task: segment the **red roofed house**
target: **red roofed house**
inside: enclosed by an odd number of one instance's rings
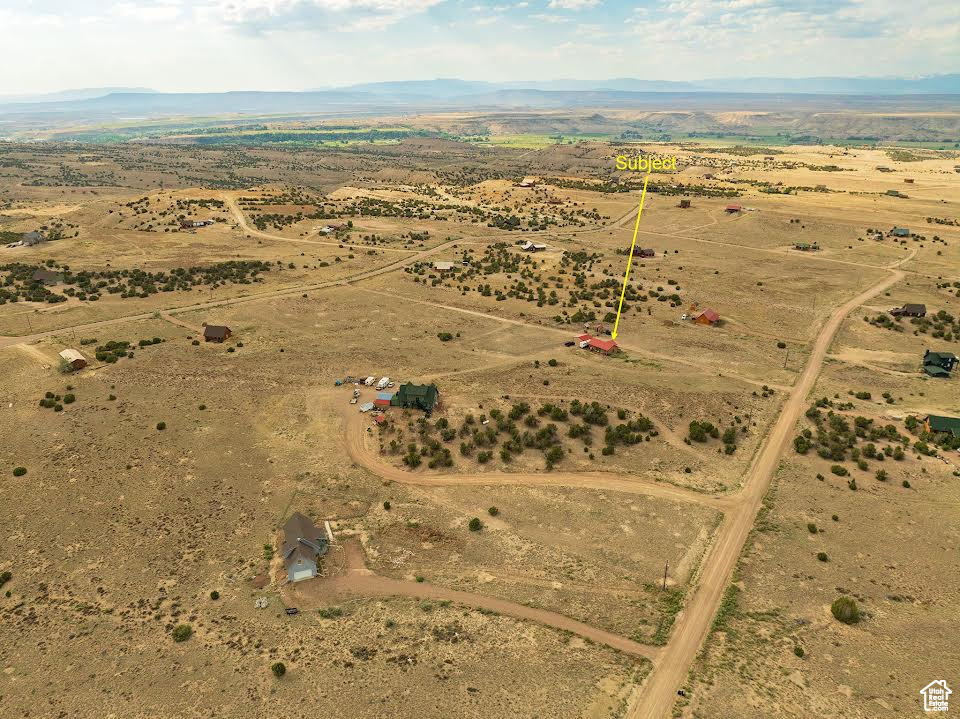
[[[728,213],[738,213],[742,211],[742,206],[739,204],[728,204],[724,210]]]
[[[694,321],[697,323],[707,325],[712,325],[716,324],[720,321],[720,317],[718,313],[711,309],[708,308],[695,317]]]
[[[380,414],[381,415],[375,415],[373,419],[374,419],[374,422],[378,425],[382,425],[386,422],[386,418],[384,415]]]
[[[617,350],[618,346],[614,340],[604,340],[596,338],[591,338],[588,342],[588,347],[591,351],[600,352],[607,355]]]
[[[589,340],[593,339],[593,336],[589,334],[582,334],[578,336],[577,336],[576,340],[579,342],[589,341]]]

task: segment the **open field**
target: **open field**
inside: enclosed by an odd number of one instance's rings
[[[0,693],[14,715],[198,717],[211,715],[371,717],[720,717],[737,703],[743,716],[906,716],[917,710],[918,689],[934,678],[958,676],[960,658],[948,639],[960,594],[954,573],[960,454],[913,423],[911,416],[960,415],[960,379],[929,379],[920,370],[924,350],[958,352],[960,337],[960,176],[953,155],[834,145],[644,142],[600,130],[572,144],[539,141],[564,132],[501,117],[490,141],[458,142],[479,119],[453,114],[376,125],[403,137],[333,138],[343,146],[245,141],[278,128],[193,132],[185,125],[163,127],[169,136],[136,143],[0,144],[0,457],[4,584],[0,612],[17,639],[0,647]],[[613,354],[580,349],[578,334],[611,338],[643,179],[613,170],[615,156],[638,151],[678,156],[678,172],[654,175],[639,226],[635,254]],[[317,578],[288,584],[281,526],[294,511],[330,525],[334,541]],[[390,405],[379,424],[358,407],[377,398],[376,388],[353,383],[370,376],[438,387],[440,401],[430,412]],[[864,615],[856,625],[835,621],[829,606],[838,596],[854,597]],[[66,373],[57,354],[68,347],[84,353],[88,366]],[[924,302],[927,318],[890,318],[891,307]],[[202,341],[206,324],[231,328],[224,343]],[[713,325],[691,321],[706,308],[720,314]],[[46,240],[10,248],[31,231]]]

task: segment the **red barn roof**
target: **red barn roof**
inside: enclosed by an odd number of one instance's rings
[[[586,334],[582,334],[577,337],[578,342],[579,341],[589,341],[593,339],[592,335]]]
[[[739,204],[728,204],[725,209],[729,212],[738,212],[742,210],[742,206]]]
[[[616,342],[612,340],[605,340],[594,338],[589,339],[589,347],[598,349],[606,353],[610,352],[617,348]]]
[[[706,319],[712,323],[719,321],[720,317],[717,312],[707,307],[699,316]]]

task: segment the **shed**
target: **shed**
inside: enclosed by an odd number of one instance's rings
[[[656,256],[655,250],[651,248],[642,248],[639,253],[640,257],[648,258]]]
[[[705,325],[715,325],[720,321],[720,317],[718,313],[710,308],[706,308],[694,318],[694,322]]]
[[[728,204],[725,208],[726,213],[738,213],[742,211],[742,206],[739,204]]]
[[[909,229],[902,227],[893,227],[890,232],[891,235],[897,237],[910,237],[911,233]]]
[[[363,404],[359,405],[359,410],[362,414],[370,411],[374,409],[375,405],[371,401]]]
[[[288,573],[288,581],[297,582],[316,577],[318,558],[327,553],[328,539],[323,530],[315,526],[311,520],[299,512],[295,512],[283,526],[284,540],[281,550],[281,554]]]
[[[691,200],[689,199],[681,199],[679,202],[679,207],[684,209],[692,207],[691,206]]]
[[[436,261],[433,266],[434,270],[444,272],[451,271],[455,268],[456,264],[451,261]]]
[[[390,405],[411,409],[419,409],[430,412],[439,402],[439,391],[435,384],[419,385],[408,383],[400,384],[398,391],[391,398]]]
[[[909,184],[914,184],[914,181],[916,181],[912,178],[904,178],[904,183]]]
[[[386,418],[383,414],[378,414],[373,417],[374,422],[378,425],[382,425],[386,423]]]
[[[945,433],[950,434],[955,437],[960,437],[960,418],[932,415],[928,415],[924,421],[924,430],[931,433]]]
[[[221,343],[230,337],[232,333],[229,327],[225,326],[207,325],[204,328],[203,337],[206,342],[216,342]]]
[[[389,407],[391,403],[392,394],[387,392],[379,392],[374,400],[374,404],[379,407]]]
[[[87,365],[87,360],[79,351],[72,349],[65,349],[59,353],[59,356],[70,366],[72,370],[77,370],[81,369]]]

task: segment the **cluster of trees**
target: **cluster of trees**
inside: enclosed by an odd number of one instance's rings
[[[899,460],[904,459],[904,448],[909,446],[909,438],[900,434],[894,425],[890,424],[880,427],[871,419],[861,416],[854,417],[852,424],[849,417],[833,410],[835,403],[827,398],[822,398],[811,405],[805,416],[815,425],[815,432],[807,427],[794,440],[794,449],[801,454],[805,454],[813,448],[821,458],[837,462],[846,461],[848,457],[857,463],[858,468],[864,471],[868,470],[868,460],[881,462],[888,458]],[[822,408],[831,408],[825,415]],[[861,447],[861,441],[866,444]]]
[[[707,443],[711,439],[720,439],[724,446],[724,454],[731,455],[736,451],[738,434],[745,434],[747,430],[746,425],[741,424],[739,431],[735,425],[743,422],[738,415],[734,420],[735,424],[729,426],[721,432],[719,428],[711,422],[704,420],[700,421],[696,420],[689,422],[687,442]]]
[[[23,301],[39,301],[53,303],[66,301],[67,297],[75,297],[81,300],[96,301],[104,294],[118,295],[122,298],[144,298],[159,292],[189,291],[198,286],[216,287],[228,284],[247,284],[264,281],[259,275],[272,269],[270,263],[257,260],[235,260],[222,262],[207,266],[178,267],[168,271],[150,272],[136,268],[118,270],[74,271],[49,259],[44,265],[16,263],[0,265],[0,272],[5,273],[0,281],[0,303]],[[33,278],[36,271],[47,269],[58,271],[64,288],[61,295]]]

